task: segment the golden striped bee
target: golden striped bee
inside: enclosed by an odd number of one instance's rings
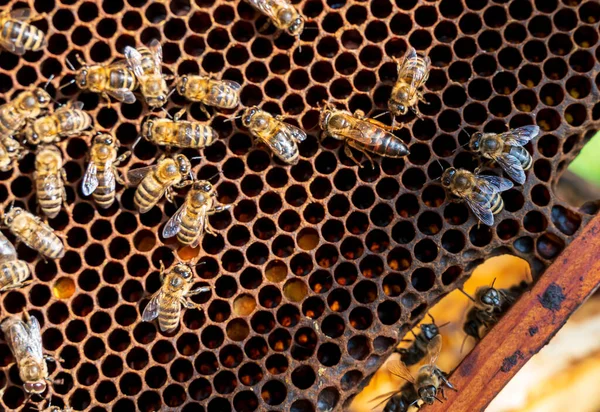
[[[398,78],[396,83],[392,90],[390,98],[388,102],[388,108],[393,116],[397,116],[406,114],[409,108],[419,117],[421,116],[417,104],[419,100],[425,102],[421,89],[428,80],[431,62],[429,56],[422,57],[418,55],[413,47],[410,47],[404,57],[398,64]]]
[[[441,350],[442,342],[441,335],[437,335],[427,344],[427,353],[429,357],[428,363],[422,366],[414,378],[404,363],[400,361],[388,365],[388,369],[390,373],[412,384],[418,397],[411,405],[415,404],[422,401],[430,405],[437,401],[442,402],[437,393],[441,394],[442,398],[446,399],[444,391],[445,387],[458,391],[447,379],[444,373],[436,366],[436,362]],[[394,396],[404,391],[402,389],[383,395],[385,403]],[[373,400],[378,400],[382,397],[380,397]]]
[[[155,117],[148,119],[143,123],[141,133],[143,137],[157,145],[182,148],[187,148],[200,149],[208,146],[215,142],[218,138],[218,132],[210,126],[200,122],[180,120],[180,117],[186,109],[182,109],[172,119]]]
[[[137,49],[127,46],[124,51],[125,57],[130,69],[133,71],[139,83],[140,90],[145,99],[147,104],[152,107],[161,107],[166,103],[168,94],[169,93],[166,78],[162,73],[162,49],[158,40],[153,39],[148,47],[142,46]]]
[[[76,83],[79,88],[96,93],[100,93],[106,100],[110,102],[110,96],[124,103],[130,104],[136,101],[133,91],[137,88],[138,84],[136,77],[132,69],[130,69],[125,61],[122,61],[111,64],[102,64],[88,65],[77,53],[76,58],[80,65],[79,69],[71,68],[75,73],[75,79],[61,87],[65,87],[72,83]]]
[[[298,163],[299,157],[299,153],[297,143],[306,140],[306,133],[297,127],[284,122],[282,116],[278,116],[274,117],[270,114],[254,106],[246,109],[242,115],[242,122],[249,130],[251,134],[267,145],[278,158],[287,163],[294,165]]]
[[[36,183],[36,192],[39,205],[44,214],[50,218],[53,218],[57,216],[63,203],[66,203],[66,193],[64,183],[66,180],[66,174],[63,168],[63,160],[61,150],[53,145],[42,145],[38,149],[36,154],[34,180]]]
[[[156,165],[130,170],[126,176],[131,186],[139,184],[134,197],[134,202],[140,213],[146,213],[165,195],[168,201],[173,202],[172,192],[173,187],[178,188],[184,187],[193,183],[193,178],[190,161],[183,154],[179,154],[172,157],[161,156]]]
[[[27,312],[23,312],[24,321],[17,317],[13,316],[4,319],[0,325],[5,337],[5,339],[17,363],[19,371],[19,377],[23,382],[23,386],[26,393],[40,395],[46,391],[47,383],[51,383],[46,362],[47,360],[54,361],[52,357],[43,354],[42,340],[39,322],[34,316],[30,316]]]
[[[4,172],[10,170],[14,167],[15,162],[23,158],[23,157],[28,151],[16,140],[9,136],[5,136],[0,138],[0,171]]]
[[[38,117],[48,109],[52,99],[45,89],[33,87],[22,92],[10,101],[0,107],[0,136],[11,136],[21,131],[26,124],[28,120],[32,120]]]
[[[408,147],[397,137],[392,132],[394,128],[384,124],[374,119],[366,118],[363,112],[357,109],[353,116],[350,112],[343,110],[339,110],[329,103],[326,102],[324,107],[321,110],[319,122],[324,134],[345,142],[344,153],[358,165],[361,166],[350,150],[351,147],[363,153],[369,160],[372,165],[373,161],[369,153],[377,154],[386,157],[397,158],[405,156],[410,153]]]
[[[210,215],[229,209],[231,205],[220,205],[216,199],[216,192],[212,184],[205,180],[195,182],[188,193],[185,202],[169,220],[163,230],[163,237],[168,238],[177,235],[177,239],[184,244],[189,245],[193,248],[197,246],[205,232],[216,235],[214,231],[207,220]]]
[[[29,23],[36,19],[31,17],[31,9],[27,8],[21,8],[12,11],[6,10],[0,14],[0,45],[5,49],[18,55],[22,55],[27,51],[38,51],[47,46],[45,34],[39,29]]]
[[[93,194],[94,199],[99,206],[105,209],[110,207],[113,203],[115,198],[116,182],[125,185],[124,181],[116,167],[125,160],[131,153],[129,150],[118,157],[119,141],[107,133],[98,133],[94,138],[90,152],[88,166],[82,180],[82,193],[86,196]]]
[[[31,144],[50,143],[59,142],[61,137],[67,137],[77,135],[83,131],[91,127],[93,123],[91,116],[86,112],[82,110],[84,104],[80,102],[68,102],[53,113],[36,119],[28,123],[25,129],[25,134],[27,141]]]
[[[179,324],[181,312],[181,306],[190,309],[196,308],[201,310],[201,305],[197,304],[190,300],[191,296],[204,292],[210,291],[210,288],[206,286],[192,289],[194,279],[192,267],[189,264],[181,262],[177,264],[165,274],[165,268],[161,260],[161,268],[160,275],[162,286],[151,298],[144,310],[142,317],[143,321],[149,322],[158,317],[160,330],[167,333],[175,330]]]
[[[304,28],[304,19],[298,12],[291,3],[285,0],[247,0],[247,2],[257,10],[267,16],[276,27],[279,30],[284,30],[290,35],[296,37],[300,36]]]
[[[528,125],[501,134],[477,132],[472,135],[469,144],[472,151],[479,153],[482,157],[498,164],[513,180],[522,185],[526,180],[525,170],[528,170],[532,164],[532,158],[529,153],[523,146],[540,134],[540,127],[533,125]]]
[[[25,261],[18,259],[16,250],[10,241],[0,232],[0,292],[22,287],[29,283],[28,279],[30,275],[30,269],[28,265]]]
[[[456,169],[452,167],[444,171],[441,178],[443,186],[449,189],[452,194],[465,201],[478,219],[483,223],[491,227],[494,222],[494,215],[502,211],[504,204],[500,193],[513,187],[513,183],[509,180],[501,177],[482,175],[477,175],[469,171],[462,169]]]
[[[177,79],[175,86],[179,94],[192,101],[225,109],[231,109],[237,107],[240,100],[239,93],[241,86],[236,82],[228,80],[217,80],[213,79],[208,76],[192,75],[184,75]]]
[[[65,255],[64,245],[62,241],[54,232],[50,226],[45,223],[38,217],[18,207],[12,207],[4,216],[4,223],[15,236],[29,247],[37,251],[44,256],[51,258],[61,258]]]

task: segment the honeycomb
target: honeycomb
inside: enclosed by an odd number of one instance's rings
[[[270,157],[228,113],[216,113],[209,121],[221,136],[194,166],[199,179],[215,176],[219,201],[234,207],[209,219],[220,234],[205,237],[198,250],[183,249],[158,235],[176,206],[163,202],[142,216],[133,209],[134,188],[118,188],[118,203],[102,211],[79,190],[89,143],[85,136],[60,143],[66,158],[68,207],[48,223],[65,239],[67,253],[60,261],[43,262],[35,252],[19,245],[18,254],[34,267],[34,284],[1,295],[2,316],[28,311],[41,320],[45,352],[64,359],[61,367],[50,364],[56,392],[53,405],[67,404],[77,410],[286,411],[344,411],[408,329],[443,295],[461,284],[476,265],[492,254],[512,253],[529,261],[536,279],[597,211],[593,204],[578,211],[558,199],[552,190],[560,175],[598,127],[600,116],[599,33],[600,3],[582,0],[402,0],[392,1],[301,0],[296,5],[309,22],[299,42],[285,34],[275,37],[273,27],[260,31],[266,20],[243,1],[33,0],[34,11],[45,16],[34,24],[47,33],[48,49],[20,57],[4,52],[0,61],[2,103],[30,84],[42,85],[54,75],[48,89],[57,100],[79,99],[93,116],[98,128],[112,131],[124,147],[131,147],[147,110],[143,103],[110,106],[98,95],[80,91],[73,85],[58,90],[72,78],[67,65],[79,52],[87,62],[107,62],[121,58],[122,49],[158,39],[163,43],[165,72],[177,74],[204,72],[242,83],[241,101],[244,106],[257,105],[303,127],[310,135],[300,146],[301,161],[291,168]],[[401,57],[410,45],[430,56],[433,68],[425,89],[426,104],[421,104],[422,120],[407,113],[397,134],[411,149],[406,159],[377,159],[374,167],[357,168],[344,154],[339,141],[319,138],[317,104],[326,99],[375,115],[383,112],[396,76],[395,58]],[[469,136],[460,128],[498,132],[536,122],[544,132],[527,147],[535,160],[525,185],[503,193],[505,208],[492,227],[480,226],[464,204],[452,203],[437,179],[448,165],[474,170],[478,160],[463,147]],[[160,260],[168,267],[177,257],[198,259],[205,264],[195,267],[199,284],[212,286],[212,292],[193,297],[205,310],[184,310],[181,327],[169,336],[158,332],[156,324],[141,322],[141,314],[151,294],[158,290]],[[14,171],[0,173],[0,201],[37,210],[33,185],[34,154],[28,154]],[[0,406],[12,410],[23,406],[26,398],[7,345],[0,342],[0,384],[6,387]],[[127,169],[152,163],[162,150],[142,140],[123,168]],[[188,118],[208,120],[198,106],[174,94],[168,107],[171,113],[188,103]],[[2,7],[24,7],[26,2],[2,0]]]

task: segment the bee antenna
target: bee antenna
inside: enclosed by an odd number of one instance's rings
[[[72,71],[76,71],[75,67],[74,66],[68,58],[68,56],[65,60],[65,61],[67,65]]]
[[[67,83],[59,87],[58,90],[61,90],[76,82],[76,79],[75,78],[73,79]]]
[[[167,110],[163,107],[161,107],[161,109],[170,119],[174,119],[173,118]]]
[[[48,79],[43,88],[44,88],[45,91],[49,85],[54,78],[55,76],[53,73]]]
[[[457,289],[473,302],[476,303],[475,299],[470,295],[463,290],[462,288],[459,288]]]
[[[431,314],[431,313],[428,312],[427,314],[431,319],[433,324],[434,324],[436,323],[434,318]]]
[[[450,324],[451,322],[449,321],[445,323],[436,327],[439,329]]]
[[[224,123],[227,122],[231,122],[242,117],[242,115],[238,115],[240,116],[236,116],[232,118],[229,118],[223,121]]]
[[[167,95],[166,99],[168,100],[171,96],[176,90],[176,87],[174,87]]]
[[[138,136],[138,137],[133,144],[130,150],[133,151],[133,150],[142,138],[142,136]]]
[[[372,119],[376,119],[380,117],[389,113],[390,113],[389,110],[387,111],[385,111],[373,117],[372,118]]]
[[[490,286],[490,288],[494,288],[494,285],[497,278],[494,278]]]
[[[222,171],[218,171],[218,172],[214,174],[214,175],[207,179],[205,179],[209,181],[216,177],[222,174]]]
[[[409,406],[410,407],[411,407],[418,403],[419,399],[416,399],[416,400],[412,402]]]
[[[201,156],[197,156],[193,157],[189,159],[190,161],[193,160],[198,160],[204,158]]]
[[[439,401],[441,403],[443,403],[443,401],[439,398],[436,396],[435,395],[435,399]]]
[[[201,265],[206,264],[206,261],[201,261],[203,262],[199,262],[195,263],[194,267],[196,267]]]

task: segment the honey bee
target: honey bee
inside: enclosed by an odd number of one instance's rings
[[[31,17],[31,9],[27,8],[21,8],[12,11],[6,10],[0,13],[0,26],[2,29],[0,32],[0,45],[5,49],[18,55],[22,55],[27,51],[38,51],[47,46],[45,34],[39,29],[29,23],[36,19]],[[38,16],[39,19],[44,16]]]
[[[160,275],[162,286],[151,298],[143,312],[142,317],[143,321],[149,322],[158,317],[159,326],[162,331],[167,333],[176,329],[180,321],[181,305],[188,309],[196,308],[200,309],[201,305],[197,304],[190,300],[191,296],[204,292],[211,291],[207,286],[191,289],[194,282],[192,268],[186,263],[181,262],[177,264],[165,274],[165,268],[161,260],[161,268]]]
[[[148,47],[142,46],[137,49],[127,46],[124,51],[127,63],[129,67],[134,73],[140,86],[140,90],[145,99],[147,104],[152,107],[161,107],[167,102],[168,88],[165,77],[162,73],[162,49],[158,40],[153,39]]]
[[[390,98],[388,101],[388,108],[394,117],[406,114],[409,108],[419,117],[421,117],[417,104],[419,100],[425,102],[421,89],[427,81],[429,77],[430,65],[431,62],[428,56],[422,57],[417,54],[414,48],[410,47],[404,57],[398,64],[398,78],[396,83],[392,90]]]
[[[477,132],[473,134],[469,143],[471,150],[479,154],[484,158],[496,163],[515,181],[520,184],[524,184],[526,179],[525,170],[528,170],[532,164],[532,158],[529,153],[523,146],[539,135],[541,129],[537,126],[528,125],[501,134]]]
[[[62,241],[54,232],[51,227],[42,221],[39,217],[35,216],[19,207],[12,207],[4,216],[4,223],[15,236],[29,247],[37,251],[45,257],[54,258],[61,258],[65,255],[64,245]]]
[[[278,158],[287,163],[294,165],[298,163],[299,157],[297,142],[303,142],[306,138],[306,133],[297,127],[284,122],[281,116],[274,117],[270,114],[254,106],[246,109],[242,115],[242,122],[244,126],[248,128],[251,134],[267,145]]]
[[[77,135],[92,126],[93,121],[90,115],[86,112],[82,110],[84,104],[80,102],[68,102],[53,113],[36,119],[28,123],[25,129],[25,134],[27,141],[31,144],[50,143],[59,142],[61,137],[67,137]]]
[[[418,397],[411,383],[406,383],[398,390],[383,394],[371,400],[371,401],[375,401],[383,399],[375,408],[386,402],[383,412],[408,412],[412,405],[416,404],[418,401]]]
[[[76,83],[79,88],[96,93],[100,93],[104,98],[110,102],[109,95],[124,103],[130,104],[136,101],[133,91],[137,88],[138,82],[134,73],[128,66],[126,62],[122,61],[111,64],[105,64],[89,65],[78,55],[75,56],[81,67],[79,69],[71,68],[75,73],[75,79],[62,87],[64,87],[72,83]]]
[[[0,171],[4,172],[8,171],[12,169],[16,161],[21,160],[28,151],[24,149],[22,145],[16,140],[9,136],[0,137]]]
[[[47,360],[54,361],[52,357],[43,354],[42,345],[42,341],[39,322],[34,316],[30,316],[26,311],[23,314],[24,321],[16,317],[9,317],[2,321],[0,327],[4,333],[5,339],[18,365],[20,379],[23,381],[24,390],[30,395],[35,394],[40,395],[45,392],[48,383],[52,382],[48,376]]]
[[[179,154],[172,157],[164,157],[164,155],[158,160],[157,164],[128,171],[127,178],[131,185],[139,184],[134,197],[134,202],[140,213],[146,213],[165,195],[168,201],[173,202],[172,192],[173,188],[181,188],[193,183],[193,178],[190,161],[183,155]]]
[[[241,87],[238,83],[228,80],[215,80],[207,76],[191,75],[185,75],[178,78],[175,85],[177,91],[181,95],[192,101],[225,109],[231,109],[236,107],[239,103],[239,91]]]
[[[407,348],[399,348],[394,351],[399,353],[402,361],[405,365],[410,366],[419,362],[427,353],[428,348],[427,347],[429,343],[435,336],[439,335],[439,329],[448,323],[438,326],[436,325],[435,320],[431,314],[427,314],[432,319],[432,323],[421,324],[419,327],[421,331],[420,333],[415,335],[411,328],[411,332],[415,338],[412,344]]]
[[[0,107],[0,136],[8,137],[16,134],[25,126],[27,121],[35,119],[48,109],[52,99],[48,93],[42,88],[33,87],[24,91],[11,100]]]
[[[220,205],[216,199],[216,193],[212,184],[205,180],[195,182],[188,193],[185,202],[169,220],[163,230],[163,237],[169,238],[177,235],[177,239],[183,244],[190,245],[195,249],[205,232],[215,235],[217,235],[211,227],[207,219],[210,215],[229,209],[231,205]]]
[[[353,116],[350,112],[343,110],[339,110],[329,103],[325,103],[325,106],[321,110],[319,122],[324,134],[345,142],[344,151],[347,156],[360,166],[360,164],[351,152],[350,147],[354,148],[364,154],[373,165],[373,161],[369,153],[375,154],[387,157],[396,158],[405,156],[410,153],[408,148],[399,138],[392,134],[393,128],[373,119],[365,118],[364,112],[357,110]]]
[[[18,259],[17,253],[11,242],[0,232],[0,292],[2,292],[22,287],[29,283],[26,279],[30,277],[30,268],[26,262]]]
[[[116,182],[124,185],[125,183],[116,167],[125,160],[131,153],[129,150],[118,157],[119,142],[114,137],[107,133],[98,133],[94,138],[89,157],[89,163],[83,178],[81,187],[82,193],[86,196],[93,194],[94,199],[99,206],[105,209],[110,207],[113,203],[115,198]]]
[[[180,120],[180,117],[185,110],[185,108],[175,115],[173,119],[163,118],[151,118],[145,121],[142,126],[142,136],[149,141],[158,145],[182,148],[189,148],[200,149],[208,146],[218,139],[218,135],[217,131],[208,125],[198,122]]]
[[[427,347],[427,353],[429,357],[428,363],[420,368],[415,379],[412,375],[405,364],[400,361],[399,362],[388,365],[389,372],[396,376],[405,380],[411,384],[417,396],[413,402],[408,407],[415,405],[420,401],[430,405],[437,400],[442,402],[438,397],[438,392],[445,400],[444,388],[447,387],[453,390],[457,390],[447,379],[444,373],[435,365],[441,349],[442,340],[440,335],[436,335],[429,343]],[[388,397],[384,401],[388,401],[398,394],[400,394],[405,390],[401,388],[399,390],[383,395]]]
[[[52,145],[44,145],[39,147],[36,154],[34,179],[36,183],[36,190],[38,202],[42,211],[51,219],[57,216],[63,203],[66,203],[66,193],[64,183],[66,180],[66,174],[63,168],[63,159],[60,149]]]
[[[501,177],[482,175],[476,175],[469,171],[462,169],[456,169],[451,167],[445,170],[441,177],[443,186],[449,189],[452,194],[465,201],[470,208],[481,222],[491,227],[494,222],[494,215],[502,211],[504,203],[499,193],[507,190],[513,187],[513,183],[509,180]]]
[[[248,3],[254,8],[268,17],[278,30],[283,30],[293,37],[299,37],[304,29],[304,19],[293,6],[287,0],[247,0]]]

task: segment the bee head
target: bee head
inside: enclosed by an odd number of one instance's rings
[[[331,116],[332,115],[332,111],[326,107],[322,107],[320,110],[319,121],[320,126],[322,130],[326,130]]]
[[[469,145],[472,151],[477,152],[481,149],[481,140],[483,136],[483,133],[479,132],[477,132],[472,135],[470,140]]]
[[[259,112],[259,109],[255,106],[247,108],[243,113],[242,116],[242,122],[245,127],[248,127],[252,121],[253,117]]]
[[[432,340],[433,338],[439,334],[439,332],[438,327],[434,324],[422,324],[420,328],[422,333],[428,340]]]
[[[395,100],[391,98],[388,102],[388,110],[395,116],[403,115],[407,113],[408,109],[406,105]]]
[[[4,217],[4,221],[5,225],[10,226],[13,222],[15,218],[23,212],[23,209],[22,209],[18,207],[13,207],[7,212],[5,212]]]
[[[145,137],[146,139],[151,140],[152,136],[153,122],[149,119],[144,122],[143,122],[142,126],[141,135]]]
[[[486,304],[487,305],[497,307],[501,305],[500,299],[500,295],[497,289],[490,287],[485,292],[482,296],[481,299],[482,303]]]
[[[199,191],[209,194],[213,194],[214,189],[213,185],[210,182],[205,180],[203,180],[195,182],[191,189]]]
[[[304,27],[304,19],[300,16],[298,16],[298,17],[294,19],[288,27],[287,31],[291,36],[298,37],[302,34]]]
[[[451,184],[453,179],[456,174],[457,170],[452,167],[445,170],[442,175],[441,180],[443,186],[447,187]]]
[[[176,82],[175,86],[179,94],[183,95],[186,91],[188,80],[188,76],[184,75],[184,76],[179,77]]]
[[[45,89],[39,88],[35,88],[31,93],[27,95],[23,102],[26,109],[34,109],[37,105],[40,108],[47,108],[51,101],[51,97]]]
[[[418,392],[419,392],[419,397],[426,403],[430,405],[434,403],[436,399],[437,391],[434,385],[427,385],[427,386],[420,388]]]
[[[26,382],[23,386],[25,391],[29,394],[41,394],[46,390],[47,386],[46,382],[42,380],[37,380],[39,381],[30,382]],[[29,369],[34,369],[32,368],[38,369],[38,367],[33,365],[31,365]]]
[[[165,80],[161,77],[156,76],[158,77],[149,79],[146,83],[142,83],[143,90],[142,91],[146,99],[147,104],[152,107],[162,107],[166,103],[167,99],[167,88]]]
[[[110,134],[104,133],[100,133],[94,137],[94,143],[104,145],[111,146],[116,142]]]
[[[179,169],[179,172],[183,175],[188,175],[192,167],[190,161],[183,155],[177,155],[175,159]]]
[[[87,88],[88,82],[88,71],[87,67],[84,67],[79,70],[76,75],[76,82],[78,86],[78,87],[83,89]]]
[[[192,277],[192,270],[189,265],[188,265],[184,263],[177,263],[173,269],[173,272],[178,275],[181,279],[190,280]]]

